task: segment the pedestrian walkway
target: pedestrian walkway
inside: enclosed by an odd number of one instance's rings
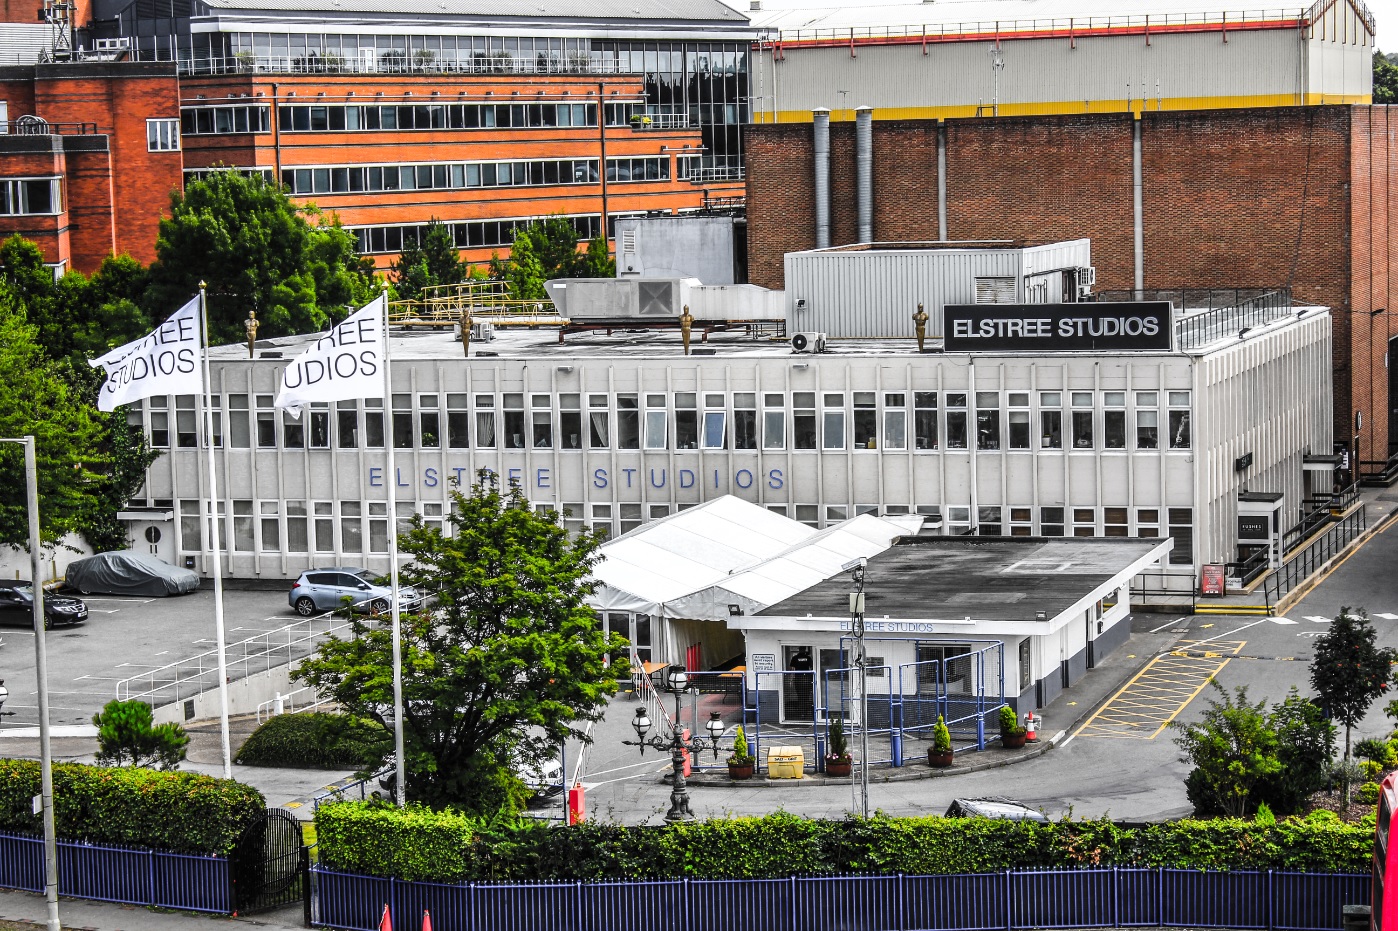
[[[302,929],[301,905],[250,918],[238,918],[172,911],[79,899],[61,898],[59,907],[61,923],[65,931],[233,931],[263,929]],[[42,895],[18,891],[0,890],[0,920],[33,923],[42,929],[48,915],[46,901]]]
[[[1152,660],[1123,686],[1076,731],[1074,737],[1098,737],[1152,740],[1161,734],[1169,724],[1245,646],[1246,641],[1202,640],[1180,640],[1176,649]]]

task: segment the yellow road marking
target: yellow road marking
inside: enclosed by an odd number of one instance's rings
[[[1246,641],[1225,641],[1210,638],[1200,641],[1179,641],[1179,649],[1156,657],[1120,688],[1073,735],[1148,740],[1157,738],[1178,714],[1193,701],[1208,684],[1244,648]],[[1191,655],[1188,649],[1206,642],[1217,649]],[[1151,728],[1149,735],[1142,732]]]

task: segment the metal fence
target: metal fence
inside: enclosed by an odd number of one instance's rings
[[[221,857],[178,854],[139,848],[127,848],[60,841],[58,845],[59,895],[111,902],[225,914],[231,912],[231,888],[228,861]],[[0,833],[0,887],[40,892],[44,890],[44,847],[42,838]]]
[[[1330,530],[1268,576],[1263,584],[1268,604],[1276,604],[1283,596],[1320,569],[1327,562],[1346,548],[1367,528],[1366,505],[1359,508],[1336,523]]]
[[[1371,878],[1367,875],[1278,872],[1213,872],[1161,869],[1104,869],[1021,871],[963,875],[802,877],[760,880],[670,880],[600,883],[458,884],[415,883],[313,869],[312,924],[349,931],[374,931],[387,904],[396,928],[417,931],[427,910],[434,926],[469,931],[527,931],[546,927],[554,931],[986,931],[997,929],[1179,926],[1280,931],[1341,931],[1343,905],[1369,902]]]

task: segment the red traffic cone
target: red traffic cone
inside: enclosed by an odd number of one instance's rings
[[[421,927],[421,931],[432,931],[432,924],[429,911],[425,908],[424,911]]]
[[[392,922],[390,912],[389,905],[385,903],[383,910],[379,927],[379,931],[392,931]]]
[[[1039,723],[1031,711],[1026,713],[1025,724],[1026,736],[1026,740],[1032,742],[1037,740],[1037,728]]]

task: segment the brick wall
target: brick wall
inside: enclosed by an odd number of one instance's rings
[[[1360,459],[1386,459],[1388,449],[1386,339],[1397,334],[1398,299],[1392,281],[1398,247],[1387,233],[1398,152],[1389,142],[1390,108],[1331,106],[1142,114],[1144,273],[1146,287],[1292,285],[1297,299],[1333,307],[1335,320],[1335,412],[1337,436],[1344,438],[1357,410],[1364,412]],[[947,120],[948,238],[1091,239],[1099,289],[1132,288],[1134,281],[1131,114]],[[782,254],[814,246],[810,124],[775,124],[748,128],[749,280],[768,287],[782,287]],[[886,241],[930,239],[937,235],[935,122],[875,120],[875,238]],[[852,123],[832,126],[832,243],[854,242]],[[1382,307],[1396,311],[1370,319],[1368,311]]]

